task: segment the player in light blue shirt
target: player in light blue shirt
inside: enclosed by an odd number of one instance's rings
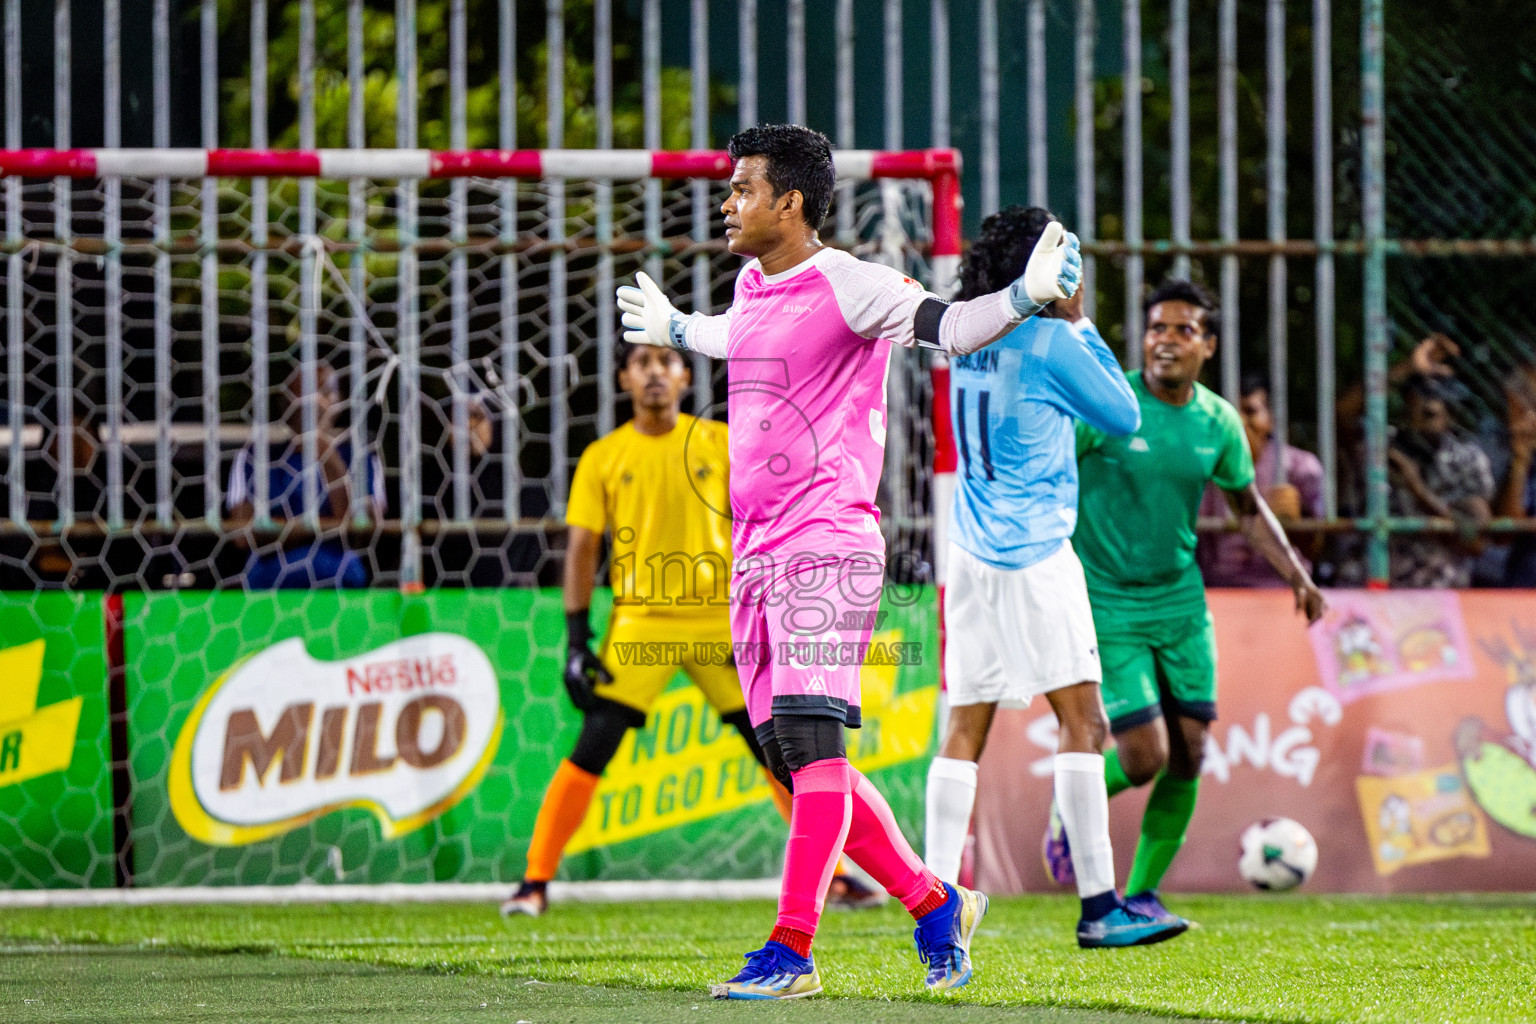
[[[1069,836],[1082,906],[1077,935],[1081,947],[1142,945],[1173,937],[1189,927],[1182,919],[1160,920],[1128,908],[1115,889],[1102,752],[1109,728],[1099,690],[1101,671],[1084,575],[1070,542],[1076,524],[1078,485],[1074,422],[1080,419],[1111,435],[1132,434],[1140,425],[1139,405],[1113,353],[1082,310],[1082,294],[1059,299],[992,346],[951,362],[951,418],[960,461],[947,550],[945,679],[951,712],[939,754],[928,777],[926,862],[940,879],[955,881],[975,799],[978,761],[997,707],[1025,707],[1035,695],[1045,694],[1061,725],[1054,766],[1056,803]],[[1013,206],[988,218],[962,269],[962,296],[993,291],[990,281],[1015,279],[1052,217],[1047,211]]]
[[[952,427],[960,457],[950,540],[989,565],[1002,569],[1023,569],[1052,555],[1075,531],[1078,487],[1074,421],[1078,419],[1116,436],[1134,432],[1139,425],[1139,406],[1115,357],[1088,318],[1070,322],[1053,308],[1065,306],[1080,313],[1081,296],[1051,304],[1046,313],[1028,320],[986,349],[950,361]]]

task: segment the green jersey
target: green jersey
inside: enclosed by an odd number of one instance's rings
[[[1228,402],[1197,382],[1192,399],[1182,407],[1168,404],[1150,394],[1138,370],[1126,374],[1141,409],[1141,426],[1134,434],[1115,437],[1079,421],[1075,432],[1080,481],[1078,521],[1071,544],[1082,562],[1099,632],[1113,631],[1113,627],[1204,614],[1204,586],[1195,558],[1197,513],[1207,481],[1227,490],[1243,489],[1254,481],[1254,467],[1238,412]]]

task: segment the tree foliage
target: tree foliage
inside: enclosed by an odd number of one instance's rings
[[[435,149],[453,148],[449,72],[449,0],[419,0],[416,6],[418,146]],[[466,147],[495,149],[500,143],[501,85],[498,60],[498,4],[468,3],[466,13]],[[367,0],[363,13],[363,108],[366,146],[395,147],[399,84],[396,72],[396,21],[394,3]],[[315,127],[317,147],[345,147],[348,143],[348,0],[316,0]],[[566,3],[564,61],[564,146],[575,148],[595,147],[598,135],[592,52],[592,4],[570,0]],[[548,144],[547,70],[550,57],[540,5],[519,4],[516,57],[516,143],[519,148],[541,148]],[[269,138],[273,147],[299,146],[299,4],[289,2],[268,24]],[[237,147],[251,142],[250,0],[223,0],[221,4],[220,67],[240,67],[243,73],[224,77],[222,101],[223,137]],[[643,148],[643,101],[639,52],[640,26],[621,3],[613,11],[613,146],[620,148]],[[660,74],[662,148],[681,149],[690,145],[690,77],[687,68],[663,67]],[[712,103],[729,102],[733,90],[716,84],[711,89]]]

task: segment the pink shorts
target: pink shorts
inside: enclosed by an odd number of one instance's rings
[[[777,565],[767,556],[737,558],[733,572],[731,623],[735,659],[751,723],[755,727],[780,714],[832,717],[856,729],[860,724],[860,673],[880,605],[884,573],[884,552],[861,552],[842,555],[800,556]]]

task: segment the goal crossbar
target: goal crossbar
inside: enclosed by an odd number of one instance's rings
[[[734,164],[724,150],[494,150],[358,149],[276,150],[164,148],[31,149],[0,150],[0,178],[110,178],[171,179],[279,177],[337,179],[436,180],[470,177],[524,179],[632,179],[653,178],[725,180]],[[932,248],[936,285],[952,282],[961,250],[961,155],[954,148],[896,151],[834,150],[834,166],[839,180],[924,179],[933,185]]]
[[[431,179],[460,177],[571,178],[728,178],[734,165],[726,151],[716,150],[657,151],[641,150],[495,150],[357,149],[267,150],[166,148],[58,149],[0,150],[0,176],[55,177],[88,177],[115,176],[189,178],[271,176],[342,178]],[[960,172],[960,154],[951,148],[902,151],[842,150],[833,153],[837,177],[856,181],[877,178],[933,178]]]
[[[731,177],[732,158],[722,149],[647,150],[637,149],[0,149],[0,178],[176,178],[307,178],[427,181],[461,178],[530,178],[536,180],[687,178],[721,181]],[[960,149],[843,149],[832,152],[839,181],[869,181],[895,177],[930,181],[932,188],[932,286],[941,291],[953,283],[960,261]]]

